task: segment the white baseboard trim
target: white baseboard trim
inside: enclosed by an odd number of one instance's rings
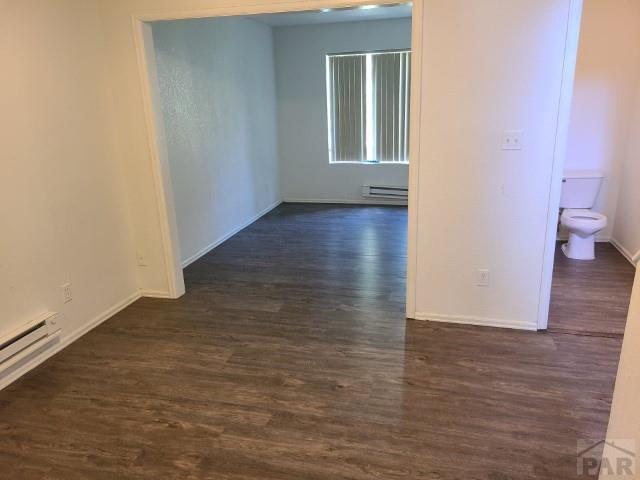
[[[417,320],[470,325],[515,329],[531,331],[537,331],[537,326],[535,323],[531,324],[519,321],[470,316],[460,315],[447,315],[431,313],[416,312],[413,318]]]
[[[303,198],[284,197],[283,203],[303,203],[336,204],[345,204],[368,205],[390,205],[407,206],[407,201],[405,200],[401,201],[389,199],[325,199]]]
[[[229,232],[203,248],[194,254],[183,260],[181,266],[185,268],[205,255],[231,237],[277,207],[284,201],[279,200],[271,204],[243,223]]]
[[[38,354],[5,376],[0,378],[0,391],[28,372],[35,368],[72,343],[116,314],[140,298],[141,296],[140,292],[136,291],[107,309],[60,341],[49,348],[44,347],[40,354]]]
[[[634,255],[618,241],[614,238],[611,238],[610,243],[630,262],[633,266],[637,266],[638,258],[640,256],[640,252],[638,252]]]
[[[168,299],[173,299],[174,297],[167,291],[157,290],[145,289],[141,289],[140,292],[140,296],[143,297],[155,298]]]

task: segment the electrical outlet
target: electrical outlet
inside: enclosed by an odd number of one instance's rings
[[[143,267],[149,266],[148,265],[144,256],[142,252],[138,251],[136,254],[137,261],[137,265]]]
[[[490,280],[490,274],[489,270],[485,269],[478,269],[476,272],[476,282],[477,286],[482,286],[484,287],[489,286]]]
[[[66,283],[62,285],[61,286],[61,287],[63,295],[63,299],[64,303],[68,303],[72,301],[73,297],[72,291],[72,287],[70,283]]]
[[[512,130],[510,131],[504,131],[503,133],[502,150],[522,150],[522,144],[523,130]]]

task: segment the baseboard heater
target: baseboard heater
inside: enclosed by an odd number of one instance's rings
[[[363,197],[372,198],[377,198],[392,199],[404,201],[408,200],[408,188],[401,186],[366,185],[362,186],[362,193]]]
[[[46,313],[22,326],[15,330],[4,335],[0,336],[0,372],[10,367],[31,353],[45,345],[60,334],[59,315],[55,313]]]

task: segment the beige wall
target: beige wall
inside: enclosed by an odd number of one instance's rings
[[[562,0],[473,1],[453,0],[448,2],[426,1],[424,14],[422,131],[419,185],[416,306],[416,317],[530,329],[536,329],[543,282],[542,260],[544,256],[562,81],[570,2]],[[501,150],[503,130],[524,130],[524,148],[518,152]],[[490,287],[476,286],[476,269],[490,269]]]
[[[30,1],[2,2],[0,18],[0,56],[2,63],[0,98],[0,161],[2,169],[0,184],[0,332],[4,334],[47,311],[62,311],[62,344],[137,293],[134,250],[127,208],[128,203],[121,179],[110,116],[111,100],[107,82],[103,40],[97,2],[86,0],[61,0],[54,2]],[[73,302],[64,304],[60,286],[68,281],[72,284]],[[0,386],[4,385],[24,364],[0,377]]]
[[[636,443],[636,474],[633,478],[640,479],[640,466],[638,457],[640,453],[640,321],[640,268],[636,272],[636,276],[618,370],[607,435],[607,439],[611,442],[621,439],[633,439]],[[605,448],[604,455],[614,458],[615,452],[608,444]],[[600,475],[601,479],[609,479],[618,478],[614,475]],[[629,479],[629,476],[621,476],[620,478]]]
[[[629,140],[627,146],[625,162],[622,168],[620,189],[618,199],[616,215],[613,233],[613,237],[618,247],[628,258],[637,263],[640,256],[640,81],[638,87],[635,100],[635,112],[631,119],[630,124]]]
[[[608,227],[599,234],[600,239],[607,240],[611,237],[616,221],[616,209],[619,191],[623,176],[623,165],[626,160],[630,121],[633,115],[634,100],[640,72],[640,24],[640,3],[636,0],[585,0],[576,71],[574,93],[565,167],[569,169],[599,169],[605,172],[606,178],[594,209],[608,216]]]

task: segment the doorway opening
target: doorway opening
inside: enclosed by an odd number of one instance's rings
[[[548,326],[549,331],[595,336],[622,337],[626,323],[636,263],[640,256],[635,209],[638,204],[636,195],[638,178],[636,135],[640,109],[637,104],[637,72],[640,67],[640,60],[608,53],[637,42],[638,23],[637,8],[631,4],[615,5],[586,2],[583,9],[564,166],[557,224],[558,224]]]
[[[243,261],[273,264],[256,254],[261,240],[280,249],[263,250],[276,258],[302,263],[298,255],[330,256],[319,273],[318,263],[297,275],[336,276],[350,281],[342,291],[353,290],[356,297],[367,296],[389,300],[404,317],[412,290],[407,282],[408,216],[407,209],[412,148],[410,138],[418,136],[412,121],[418,115],[414,95],[417,74],[411,67],[415,31],[412,27],[412,4],[389,5],[366,5],[353,8],[326,8],[315,11],[264,13],[200,18],[162,19],[140,22],[156,139],[169,219],[167,227],[179,292],[184,277],[191,289],[203,275],[200,266],[218,262],[226,252],[242,256]],[[243,252],[239,242],[253,243],[251,250]],[[312,243],[306,243],[304,237],[313,232]],[[275,232],[262,231],[270,225]]]

